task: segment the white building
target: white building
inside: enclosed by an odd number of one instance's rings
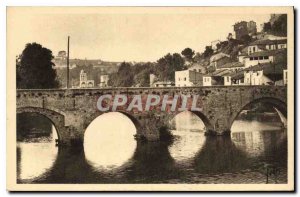
[[[100,75],[100,80],[99,87],[108,87],[109,75]]]
[[[216,86],[221,85],[221,86],[225,85],[228,86],[232,85],[231,75],[233,71],[229,69],[225,69],[223,70],[217,70],[214,72],[209,76],[203,76],[203,86]]]
[[[232,85],[231,76],[227,75],[229,76],[223,76],[224,80],[224,86],[231,86]]]
[[[149,75],[150,87],[153,87],[153,85],[156,79],[156,76],[153,74],[151,74]]]
[[[212,77],[210,76],[203,76],[203,86],[212,86]]]
[[[202,77],[203,77],[202,73],[190,70],[186,70],[182,71],[176,71],[175,74],[175,86],[179,87],[190,86],[200,85],[199,86],[202,84]]]
[[[260,71],[250,71],[244,72],[244,84],[242,85],[267,85],[273,82],[269,77],[265,76],[263,70],[258,70]]]
[[[248,55],[249,55],[256,52],[267,50],[272,50],[283,49],[287,48],[287,39],[283,39],[279,40],[275,39],[276,40],[265,39],[263,40],[258,40],[253,42],[249,44],[248,49]]]
[[[94,87],[94,80],[87,80],[87,73],[83,70],[81,70],[80,75],[80,80],[79,87],[82,88],[90,88]]]
[[[251,54],[248,56],[244,57],[244,63],[246,68],[260,64],[273,62],[274,60],[274,53],[271,53],[267,51],[259,51],[261,52],[256,52]]]

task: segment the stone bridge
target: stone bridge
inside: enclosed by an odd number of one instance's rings
[[[198,95],[198,106],[200,102],[200,111],[190,111],[197,115],[203,122],[205,126],[207,134],[218,135],[222,135],[229,134],[233,122],[240,112],[248,105],[259,102],[271,104],[287,118],[287,86],[213,86],[211,87],[176,87],[154,88],[144,87],[146,88],[120,88],[98,89],[46,89],[40,90],[36,89],[28,90],[17,90],[17,114],[22,113],[38,113],[48,118],[53,124],[57,131],[60,144],[83,144],[85,130],[93,120],[102,114],[108,112],[102,112],[97,109],[97,100],[102,95],[115,95],[120,94],[129,96],[132,95],[140,95],[145,96],[149,94],[158,95],[169,95],[171,99],[175,95]],[[127,111],[122,108],[117,111],[127,116],[135,125],[138,138],[143,138],[150,141],[159,140],[161,136],[160,129],[168,124],[179,112],[153,110],[147,111]]]

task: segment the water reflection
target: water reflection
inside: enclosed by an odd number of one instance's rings
[[[195,170],[199,173],[204,174],[208,174],[225,173],[238,171],[242,169],[246,169],[249,164],[247,154],[242,150],[236,147],[235,145],[229,137],[223,137],[217,136],[219,137],[207,137],[202,149],[198,152],[195,158]]]
[[[193,158],[199,150],[204,144],[205,140],[204,132],[203,129],[204,125],[200,118],[196,116],[196,115],[192,113],[187,111],[188,112],[183,112],[174,117],[173,124],[175,124],[176,129],[171,131],[173,136],[174,134],[175,138],[175,139],[172,145],[170,145],[169,150],[172,157],[178,162]]]
[[[40,177],[52,167],[55,160],[57,156],[58,149],[55,145],[55,139],[57,139],[57,135],[56,131],[54,127],[52,127],[52,134],[47,137],[42,137],[32,138],[31,141],[27,139],[26,141],[17,143],[18,167],[18,178],[24,182],[31,181]]]
[[[135,127],[128,117],[122,114],[117,112],[112,112],[110,113],[104,114],[95,119],[88,127],[85,133],[84,138],[84,148],[85,156],[88,162],[97,170],[111,170],[115,168],[119,167],[129,160],[133,155],[136,148],[136,142],[133,135],[137,133]]]
[[[246,152],[249,156],[253,157],[257,157],[262,155],[267,156],[267,149],[273,149],[278,146],[286,140],[286,132],[281,129],[280,123],[276,122],[268,123],[264,123],[256,121],[244,121],[238,120],[240,121],[235,121],[234,126],[233,124],[231,136],[233,141],[238,147]],[[252,125],[250,127],[246,125]],[[259,129],[260,130],[254,130]]]
[[[19,179],[23,182],[46,183],[265,183],[265,175],[261,168],[265,163],[280,167],[280,175],[277,183],[287,183],[287,144],[286,131],[282,131],[276,123],[272,124],[252,121],[235,121],[231,137],[205,137],[202,130],[203,126],[199,118],[189,113],[180,113],[175,121],[176,129],[171,132],[176,136],[174,142],[136,142],[133,137],[135,130],[133,124],[124,115],[108,113],[98,119],[90,125],[85,135],[84,144],[84,150],[79,148],[66,148],[60,147],[58,152],[54,145],[48,142],[28,143],[28,149],[25,143],[18,143],[18,163]],[[44,168],[32,167],[33,159],[37,163]],[[36,148],[40,144],[40,149]]]

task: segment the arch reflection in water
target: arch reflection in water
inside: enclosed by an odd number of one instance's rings
[[[193,158],[199,150],[203,145],[205,141],[204,130],[203,131],[204,125],[202,121],[198,116],[191,112],[187,111],[185,111],[175,116],[173,120],[172,119],[172,124],[174,124],[176,128],[175,130],[172,130],[172,134],[174,135],[175,139],[173,143],[169,148],[169,151],[171,155],[175,160],[176,161],[182,161]]]
[[[266,151],[271,148],[277,146],[285,140],[286,140],[285,136],[287,132],[282,131],[282,129],[277,122],[272,123],[264,122],[260,122],[256,120],[251,121],[245,120],[236,120],[232,127],[232,131],[231,136],[234,143],[241,149],[247,152],[249,156],[253,157],[265,155],[267,154]]]
[[[107,170],[111,170],[121,166],[132,157],[136,148],[136,142],[134,138],[136,131],[135,127],[131,120],[121,113],[117,112],[111,112],[102,115],[96,118],[88,127],[85,132],[84,139],[84,150],[86,159],[88,163],[94,167],[96,171]]]
[[[17,142],[17,149],[18,181],[24,182],[33,180],[43,176],[43,174],[47,172],[53,165],[56,159],[58,153],[58,149],[55,145],[55,139],[57,139],[57,134],[56,130],[54,126],[52,126],[52,133],[49,137],[45,137],[32,139],[28,139],[25,141],[21,141]]]

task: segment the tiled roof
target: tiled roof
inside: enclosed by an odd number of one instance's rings
[[[217,61],[225,57],[231,57],[227,54],[223,53],[218,53],[216,54],[211,56],[210,61],[210,62]]]
[[[276,50],[269,50],[271,51],[267,50],[263,51],[255,52],[249,55],[248,57],[252,57],[265,56],[272,56],[276,55],[280,53],[283,53],[287,50],[285,49],[280,49]]]
[[[218,70],[216,71],[212,73],[211,72],[211,76],[226,76],[231,74],[233,72],[229,70]]]
[[[287,43],[287,39],[275,40],[263,39],[265,40],[257,40],[249,44],[249,46],[259,45],[263,45],[278,44],[285,44]]]
[[[262,64],[259,64],[255,66],[250,67],[242,70],[236,73],[232,73],[231,75],[232,79],[239,79],[244,77],[244,72],[251,71],[259,71],[263,70],[264,75],[282,75],[283,71],[283,70],[287,69],[287,65],[284,63],[266,63]]]
[[[241,63],[239,62],[231,62],[227,63],[223,65],[218,66],[217,68],[234,68],[243,67],[245,66]]]

